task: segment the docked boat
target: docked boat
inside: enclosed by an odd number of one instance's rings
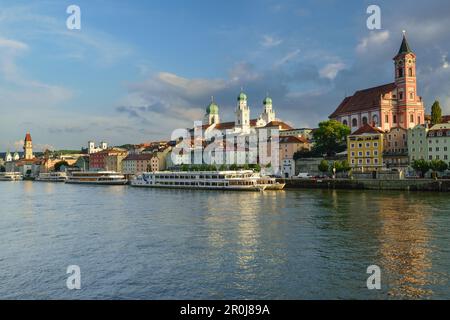
[[[203,172],[192,171],[188,172],[166,172],[144,173],[131,181],[131,186],[136,187],[169,188],[184,189],[215,190],[251,191],[262,191],[266,189],[268,185],[259,184],[256,179],[253,178],[253,171],[248,170],[246,171],[221,171],[217,172],[213,171]]]
[[[19,173],[13,172],[4,172],[0,173],[0,181],[19,181],[23,180],[23,176]]]
[[[266,189],[264,190],[283,190],[285,186],[285,183],[282,183],[278,182],[276,178],[268,177],[263,177],[256,175],[252,178],[255,179],[257,184],[266,186]]]
[[[91,172],[86,171],[82,172],[73,172],[67,177],[66,184],[79,184],[100,185],[124,185],[128,183],[128,181],[123,174],[111,171],[93,171]]]
[[[40,173],[38,177],[35,179],[36,181],[45,182],[65,182],[67,179],[67,174],[64,172],[52,172],[48,173]]]

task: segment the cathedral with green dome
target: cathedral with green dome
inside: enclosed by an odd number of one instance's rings
[[[237,106],[235,112],[235,119],[233,128],[236,133],[247,133],[252,127],[263,127],[276,120],[275,112],[272,105],[272,100],[268,95],[263,101],[263,110],[258,118],[251,120],[250,115],[250,108],[248,104],[248,97],[242,90],[237,97]],[[212,96],[210,104],[206,107],[206,111],[203,123],[204,125],[209,127],[214,125],[217,129],[221,125],[219,113],[219,107]],[[229,130],[228,122],[226,126]]]

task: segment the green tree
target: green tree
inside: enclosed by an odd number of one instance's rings
[[[54,167],[54,170],[57,172],[59,172],[62,166],[68,167],[70,165],[65,161],[59,161],[61,162],[57,162]]]
[[[432,160],[429,165],[431,170],[432,170],[435,172],[443,172],[448,169],[448,164],[445,162],[441,160]]]
[[[181,171],[185,171],[183,172],[189,171],[189,165],[185,164],[181,165]]]
[[[425,177],[425,175],[430,169],[430,164],[428,161],[421,159],[422,160],[417,160],[413,161],[412,166],[412,167],[415,171],[420,172],[421,176],[421,177]]]
[[[317,152],[331,156],[343,151],[346,149],[346,138],[351,132],[349,127],[335,120],[330,120],[319,123],[319,128],[315,131],[313,135],[315,143],[314,149]]]
[[[436,100],[433,104],[431,110],[431,124],[434,125],[442,122],[442,109],[441,109],[439,101]]]
[[[341,162],[341,172],[348,172],[352,169],[351,168],[347,160],[345,160]]]
[[[327,160],[322,160],[319,165],[318,168],[320,172],[325,173],[329,172],[329,168],[330,168],[329,164]]]
[[[227,169],[227,165],[223,164],[219,167],[220,172],[221,171],[226,171]]]
[[[238,170],[238,166],[237,165],[233,163],[233,164],[230,165],[230,170],[234,171]]]
[[[5,172],[6,170],[4,166],[2,166],[4,165],[0,166],[0,172]]]

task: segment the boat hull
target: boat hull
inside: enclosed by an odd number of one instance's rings
[[[128,180],[109,181],[73,181],[67,180],[66,183],[67,184],[89,185],[124,185],[128,184]]]
[[[233,187],[227,186],[183,186],[165,185],[159,185],[141,184],[131,183],[132,187],[142,188],[146,188],[169,189],[173,189],[196,190],[206,190],[229,191],[246,191],[251,192],[260,191],[264,191],[267,187],[255,186],[231,186]]]

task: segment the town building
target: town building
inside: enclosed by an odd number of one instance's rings
[[[313,140],[313,133],[314,129],[308,128],[300,128],[298,129],[293,129],[280,131],[279,136],[281,137],[279,138],[286,136],[291,136],[302,137],[310,141],[311,140]]]
[[[441,124],[437,124],[430,128],[427,134],[428,146],[428,160],[442,160],[448,164],[450,159],[450,123],[445,123]]]
[[[105,157],[105,169],[108,171],[121,172],[122,170],[122,161],[128,156],[128,152],[124,150],[125,151],[119,152],[113,152],[109,154]]]
[[[295,153],[299,151],[311,149],[309,142],[302,136],[299,137],[295,136],[284,136],[280,138],[279,145],[279,152],[281,169],[281,173],[285,178],[289,178],[296,175],[296,169],[294,157]]]
[[[400,127],[395,127],[397,128],[392,128],[389,132],[385,132],[384,137],[384,144],[383,159],[385,167],[392,169],[392,168],[403,169],[407,169],[409,164],[408,147],[408,130]]]
[[[408,153],[410,164],[417,160],[428,160],[428,143],[427,136],[429,128],[427,124],[423,125],[418,125],[413,128],[408,129],[407,137],[408,141]]]
[[[112,148],[90,154],[89,166],[91,170],[95,171],[106,170],[107,168],[106,158],[109,156],[115,156],[122,155],[127,152],[125,149],[115,148]]]
[[[370,124],[384,131],[390,131],[391,128],[400,127],[406,129],[412,128],[420,124],[424,124],[425,118],[425,111],[423,102],[417,91],[416,66],[416,56],[410,47],[404,33],[401,46],[398,54],[394,57],[395,75],[395,82],[368,89],[358,91],[352,96],[346,97],[334,112],[330,115],[330,119],[336,120],[350,127],[353,132],[366,125]]]
[[[347,137],[348,163],[353,170],[370,171],[381,169],[383,166],[383,162],[384,132],[378,128],[367,124],[366,124]]]
[[[126,175],[138,175],[147,172],[151,171],[152,166],[152,162],[153,154],[132,154],[124,158],[122,162],[122,173]]]

